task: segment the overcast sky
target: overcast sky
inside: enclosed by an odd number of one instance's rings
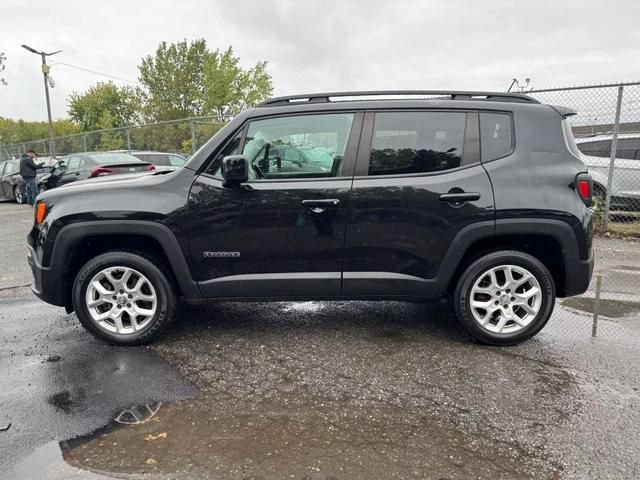
[[[63,62],[137,81],[140,58],[153,52],[160,41],[205,38],[212,49],[232,46],[245,67],[267,59],[276,95],[332,90],[390,89],[445,89],[506,90],[512,79],[530,77],[534,88],[634,80],[640,79],[640,0],[610,1],[569,0],[543,1],[370,0],[366,1],[259,0],[255,1],[134,0],[70,1],[2,0],[0,7],[0,48],[7,56],[4,76],[9,85],[0,87],[0,116],[33,120],[46,120],[43,82],[38,57],[20,48],[22,43],[48,51],[63,49],[63,53],[51,58],[51,63]],[[55,64],[51,72],[56,84],[51,93],[54,118],[66,117],[68,96],[106,78]]]

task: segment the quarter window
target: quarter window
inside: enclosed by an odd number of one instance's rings
[[[482,161],[487,161],[503,157],[509,155],[513,148],[513,137],[511,117],[509,114],[501,113],[480,113],[480,119],[481,141],[481,157]]]
[[[385,112],[376,114],[369,163],[369,175],[385,175],[439,172],[459,167],[462,163],[466,117],[465,112]]]

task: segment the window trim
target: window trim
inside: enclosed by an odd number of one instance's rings
[[[508,157],[514,154],[516,150],[516,140],[515,123],[513,113],[512,111],[494,110],[478,110],[478,127],[480,150],[480,160],[482,164],[485,164]],[[504,155],[494,158],[487,160],[482,160],[482,120],[481,118],[483,113],[496,114],[502,114],[506,115],[510,117],[511,125],[511,150]]]
[[[273,183],[292,182],[311,181],[315,182],[322,181],[329,181],[343,179],[352,179],[357,161],[357,152],[362,130],[364,111],[360,110],[346,109],[344,110],[325,110],[305,112],[291,112],[253,116],[246,119],[242,125],[241,125],[220,144],[203,164],[204,165],[198,174],[214,179],[222,181],[222,177],[218,175],[214,175],[206,172],[209,166],[224,148],[242,131],[240,142],[243,147],[246,142],[246,137],[250,123],[254,121],[259,121],[282,117],[311,116],[338,114],[353,114],[353,120],[345,148],[344,159],[345,170],[351,170],[351,174],[332,177],[319,177],[293,178],[289,177],[265,179],[251,179],[245,184],[260,183]]]
[[[387,108],[366,111],[356,165],[354,179],[360,179],[369,178],[374,179],[433,176],[447,174],[482,164],[480,158],[481,154],[480,143],[479,120],[474,122],[473,114],[480,111],[471,109],[433,108]],[[465,114],[465,128],[463,144],[463,155],[459,167],[439,171],[378,175],[369,175],[369,167],[371,148],[375,123],[375,114],[380,113],[388,113],[390,112],[398,113],[407,112],[414,113],[418,112],[457,113]],[[469,163],[466,157],[470,154],[477,160]],[[476,138],[470,137],[469,133],[474,133]]]

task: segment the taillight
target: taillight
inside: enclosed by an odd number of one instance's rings
[[[152,164],[144,166],[144,170],[149,171],[153,171],[157,168]]]
[[[585,204],[587,206],[591,206],[592,201],[593,189],[593,182],[592,178],[589,174],[585,173],[581,173],[577,175],[575,185],[578,193],[581,199]]]
[[[118,169],[103,167],[94,167],[90,169],[91,177],[102,176],[108,175],[111,174],[117,173],[120,171]]]

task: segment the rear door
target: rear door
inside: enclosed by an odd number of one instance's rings
[[[190,222],[190,266],[199,283],[203,295],[207,297],[331,297],[340,295],[342,258],[346,216],[348,209],[358,136],[360,132],[362,114],[343,112],[275,116],[251,120],[211,161],[207,168],[196,180],[190,192],[188,211]],[[226,155],[242,153],[251,165],[250,180],[239,188],[224,188],[220,173],[220,160]]]
[[[471,223],[484,222],[491,233],[494,217],[494,202],[492,188],[487,174],[480,162],[478,113],[461,111],[413,110],[368,112],[365,119],[350,202],[350,212],[347,225],[342,293],[349,296],[428,296],[441,293],[436,291],[441,263],[457,234]]]

